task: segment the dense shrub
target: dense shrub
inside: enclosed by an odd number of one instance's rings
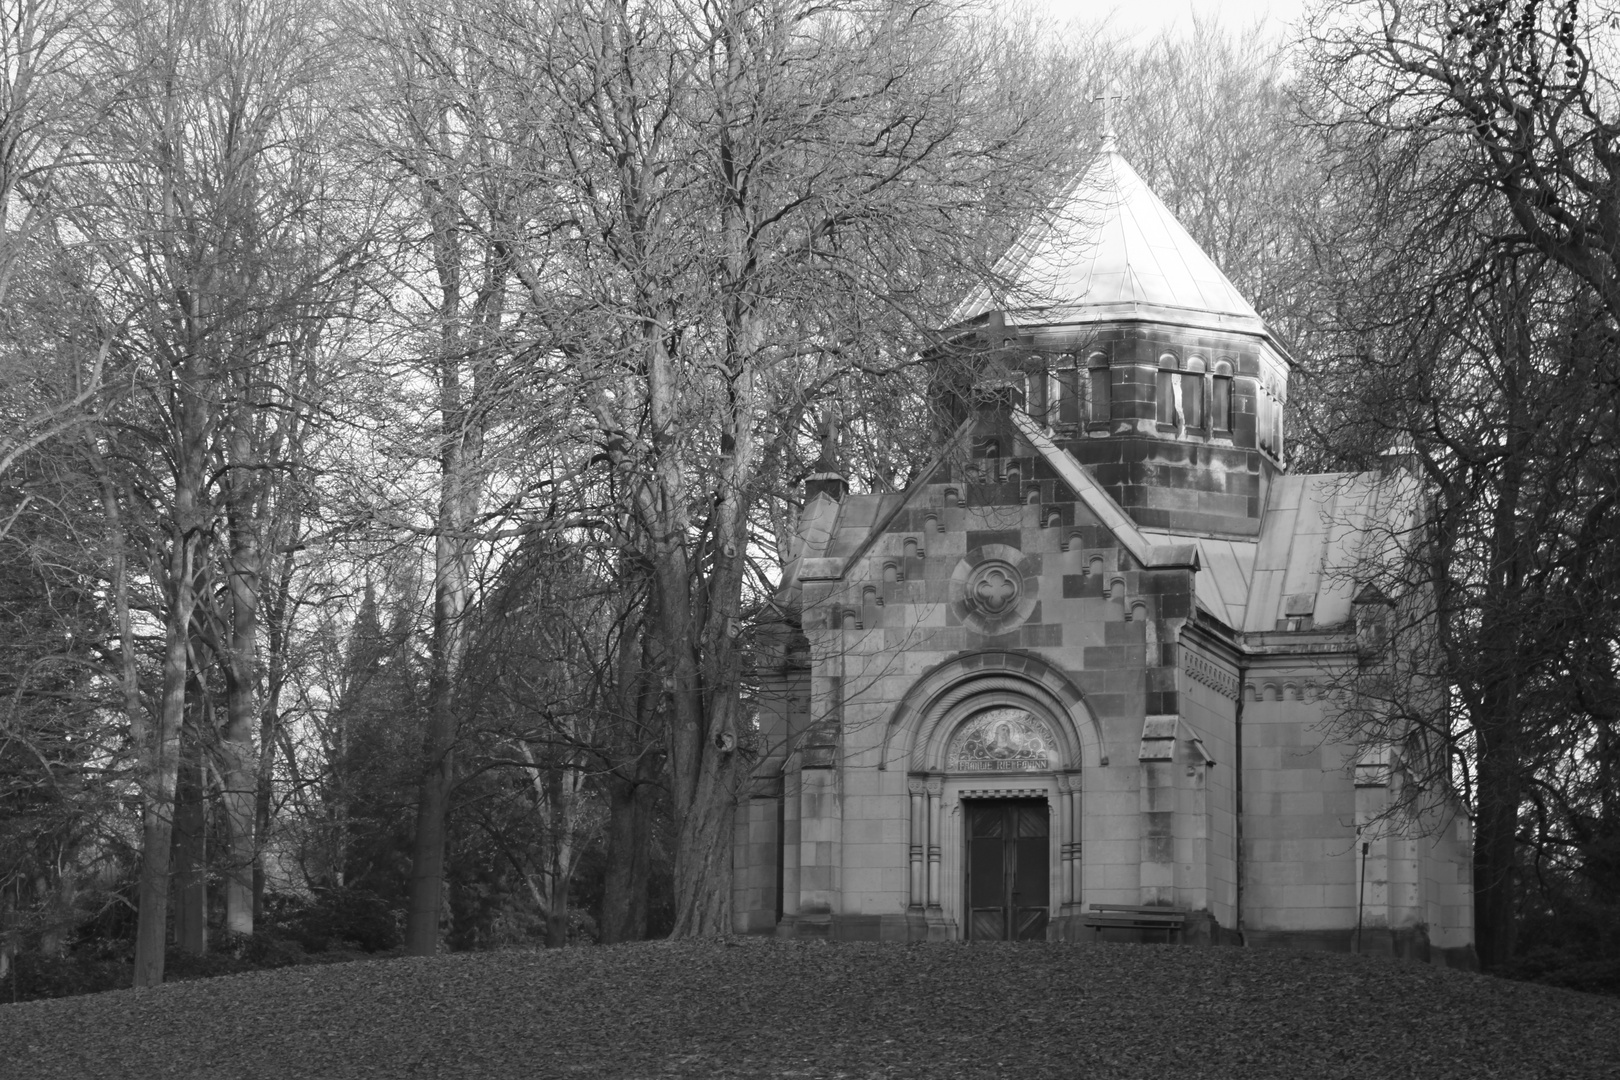
[[[1543,949],[1516,958],[1499,973],[1506,977],[1591,993],[1620,996],[1620,960],[1585,956],[1571,951]]]
[[[317,953],[346,946],[368,953],[385,951],[398,947],[402,941],[401,916],[386,900],[369,890],[331,888],[318,890],[309,898],[281,894],[266,899],[266,928],[271,936],[296,941],[306,952]]]
[[[17,1001],[64,997],[127,988],[132,985],[133,968],[131,962],[84,955],[51,955],[34,952],[23,952],[13,957],[10,970],[0,982],[0,1001]]]

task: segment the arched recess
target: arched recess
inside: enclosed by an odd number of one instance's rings
[[[958,724],[980,708],[1016,704],[1048,719],[1058,737],[1063,758],[1060,768],[1071,769],[1107,764],[1100,727],[1078,687],[1065,673],[1036,655],[986,650],[959,656],[941,664],[913,684],[896,707],[885,733],[880,769],[903,768],[912,773],[943,772],[947,742]]]

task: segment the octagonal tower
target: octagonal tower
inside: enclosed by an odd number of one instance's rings
[[[985,287],[965,301],[951,330],[952,348],[980,358],[978,373],[994,382],[1012,376],[1017,398],[1141,526],[1175,533],[1252,537],[1258,534],[1268,488],[1283,466],[1282,423],[1289,360],[1260,317],[1116,149],[1107,137],[1098,158],[1049,215],[1028,232],[1003,259],[998,274],[1013,287],[1002,294]]]

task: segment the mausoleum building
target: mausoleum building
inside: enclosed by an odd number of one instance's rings
[[[920,479],[902,493],[854,494],[833,470],[812,478],[778,604],[791,631],[760,652],[762,759],[737,815],[734,911],[739,932],[881,940],[1089,939],[1158,935],[1098,924],[1109,906],[1183,915],[1183,940],[1380,951],[1465,963],[1472,957],[1470,839],[1466,819],[1441,792],[1424,815],[1388,812],[1401,772],[1387,749],[1359,745],[1340,717],[1346,672],[1377,659],[1387,602],[1357,575],[1419,493],[1404,473],[1293,475],[1283,467],[1289,360],[1264,322],[1120,155],[1107,145],[1061,207],[1007,256],[1015,294],[970,298],[946,347],[960,376],[941,376],[942,408],[959,420]]]

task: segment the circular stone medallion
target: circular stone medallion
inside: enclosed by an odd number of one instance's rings
[[[969,550],[953,571],[950,587],[951,611],[960,624],[980,634],[995,635],[1009,632],[1029,619],[1036,608],[1040,569],[1039,557],[1025,555],[1016,548],[1003,544],[990,544]]]
[[[968,579],[966,595],[970,607],[992,617],[1000,617],[1015,605],[1021,590],[1021,576],[1016,568],[1003,561],[997,560],[982,563],[972,571]]]

